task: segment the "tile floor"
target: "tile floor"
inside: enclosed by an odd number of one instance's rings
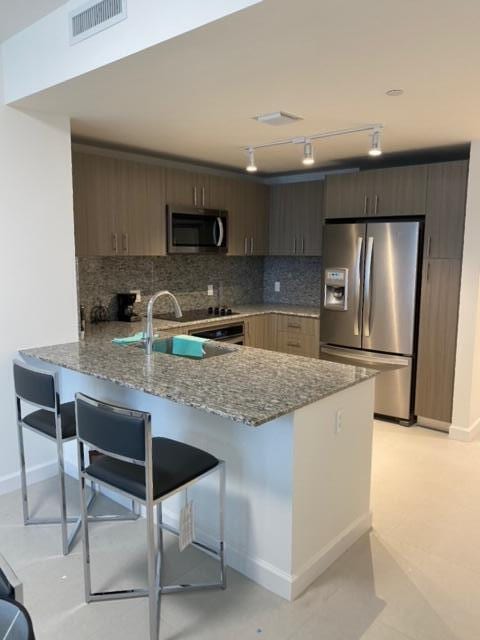
[[[362,538],[295,602],[289,604],[230,570],[228,591],[176,595],[163,598],[161,640],[247,640],[251,638],[285,640],[480,640],[480,442],[467,444],[451,441],[443,434],[417,428],[408,429],[384,423],[375,424],[372,505],[375,523],[372,532]],[[147,635],[146,600],[135,600],[84,605],[80,545],[66,559],[59,554],[60,540],[55,527],[26,528],[21,525],[19,492],[0,497],[0,551],[7,556],[25,583],[25,599],[34,620],[38,640],[146,639]],[[92,531],[94,578],[97,587],[141,585],[145,569],[142,522],[94,525]],[[167,566],[167,579],[182,576],[185,580],[212,577],[215,564],[192,549],[180,555],[170,539]],[[33,487],[32,503],[39,502],[48,510],[54,484],[50,480]]]

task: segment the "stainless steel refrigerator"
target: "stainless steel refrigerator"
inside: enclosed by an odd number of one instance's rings
[[[324,230],[323,271],[323,306],[321,318],[321,358],[375,368],[382,372],[376,379],[375,400],[375,413],[410,423],[413,418],[413,408],[419,252],[421,239],[421,227],[418,221],[370,221],[359,223],[327,223]]]

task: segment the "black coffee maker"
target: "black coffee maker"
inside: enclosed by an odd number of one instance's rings
[[[136,293],[117,293],[118,309],[118,321],[133,322],[140,321],[140,316],[134,312],[134,306],[136,299]]]

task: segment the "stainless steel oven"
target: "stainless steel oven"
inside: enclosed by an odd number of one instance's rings
[[[199,209],[171,205],[167,206],[168,254],[224,253],[228,251],[228,215],[226,210]]]
[[[193,330],[189,332],[192,335],[212,340],[227,342],[242,345],[244,344],[244,324],[242,323],[220,326],[215,326],[210,329],[197,331]]]

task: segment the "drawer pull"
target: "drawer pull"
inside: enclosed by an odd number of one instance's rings
[[[287,346],[290,347],[300,348],[302,346],[298,343],[295,343],[289,342],[288,341]]]
[[[301,329],[301,325],[299,324],[294,324],[288,323],[287,326],[288,328],[297,329]]]

